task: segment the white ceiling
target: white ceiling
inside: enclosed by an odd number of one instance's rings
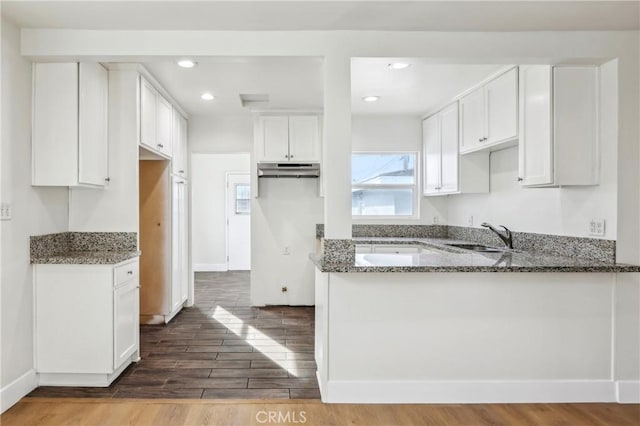
[[[442,106],[453,98],[504,67],[504,65],[446,64],[425,63],[419,59],[368,58],[352,59],[352,110],[353,114],[372,115],[423,115]],[[390,70],[388,64],[396,61],[411,63],[411,67],[401,70]],[[364,96],[381,96],[378,102],[362,102]]]
[[[185,110],[189,115],[249,114],[250,111],[242,107],[239,94],[268,94],[270,98],[269,109],[282,110],[321,110],[323,106],[323,63],[321,58],[303,57],[254,57],[250,58],[199,58],[197,67],[189,69],[179,68],[175,62],[143,63],[144,65]],[[204,101],[199,98],[203,92],[211,92],[216,98],[212,101]]]
[[[2,12],[23,27],[38,28],[108,29],[121,30],[368,30],[499,31],[574,30],[631,30],[640,28],[640,10],[638,1],[562,1],[431,1],[427,0],[409,1],[315,1],[311,0],[261,1],[58,1],[2,0]]]
[[[268,94],[270,99],[268,110],[323,110],[323,63],[321,58],[303,57],[259,57],[247,58],[235,57],[231,58],[199,58],[196,68],[186,69],[178,67],[175,62],[156,62],[143,64],[190,115],[199,116],[251,114],[250,110],[242,107],[239,94]],[[421,116],[443,105],[454,97],[501,69],[505,65],[487,64],[434,64],[424,59],[412,58],[353,58],[352,63],[352,113],[359,115],[404,115]],[[403,70],[390,70],[388,64],[395,61],[409,62],[413,65]],[[381,96],[379,101],[372,103],[363,102],[362,97],[369,95]],[[199,96],[204,92],[211,92],[216,98],[212,101],[203,101]]]

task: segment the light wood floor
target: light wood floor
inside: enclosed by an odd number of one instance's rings
[[[48,426],[71,425],[95,426],[102,425],[114,426],[125,425],[179,426],[184,425],[266,425],[280,424],[389,426],[394,425],[510,425],[568,425],[572,426],[593,425],[636,426],[640,425],[640,405],[600,404],[503,404],[441,405],[388,405],[324,404],[316,400],[281,400],[267,401],[233,400],[153,400],[65,398],[24,398],[0,417],[1,426],[18,426],[33,425]]]

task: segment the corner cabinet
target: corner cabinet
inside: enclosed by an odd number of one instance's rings
[[[529,65],[520,67],[520,117],[519,180],[524,187],[544,187],[597,185],[599,178],[599,156],[598,68],[594,66],[572,66]]]
[[[257,162],[321,162],[320,116],[316,115],[290,115],[286,116],[259,116],[256,128]]]
[[[511,142],[515,143],[518,136],[518,67],[509,70],[466,95],[460,99],[460,153],[465,153],[481,150],[502,148],[505,143]]]
[[[107,386],[132,362],[139,360],[139,294],[138,259],[133,259],[116,265],[40,264],[34,266],[36,370],[40,378],[40,385],[65,386]]]
[[[424,173],[423,192],[425,196],[445,195],[460,193],[471,193],[488,192],[489,188],[488,165],[488,154],[483,152],[463,157],[459,156],[459,117],[458,102],[455,102],[423,121],[423,137]]]
[[[172,140],[173,106],[143,77],[141,77],[140,88],[140,145],[154,153],[158,154],[166,158],[170,158],[173,153]]]
[[[34,63],[33,68],[32,174],[32,185],[37,186],[58,186],[103,188],[108,181],[108,72],[100,63]]]

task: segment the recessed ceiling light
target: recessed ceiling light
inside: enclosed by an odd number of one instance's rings
[[[196,64],[197,63],[191,60],[185,59],[177,62],[178,66],[182,67],[183,68],[193,68]]]
[[[201,95],[201,99],[206,101],[210,101],[215,99],[214,95],[213,95],[210,93],[206,92]]]
[[[375,102],[379,100],[381,98],[378,96],[366,96],[362,98],[363,101],[368,102]]]
[[[394,62],[396,63],[392,63],[388,64],[388,67],[393,70],[400,70],[405,69],[411,66],[411,64],[402,62]]]

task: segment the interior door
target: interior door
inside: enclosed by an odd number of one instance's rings
[[[251,260],[250,252],[251,236],[250,228],[251,222],[251,205],[250,174],[230,174],[227,175],[227,258],[228,270],[250,270]]]

